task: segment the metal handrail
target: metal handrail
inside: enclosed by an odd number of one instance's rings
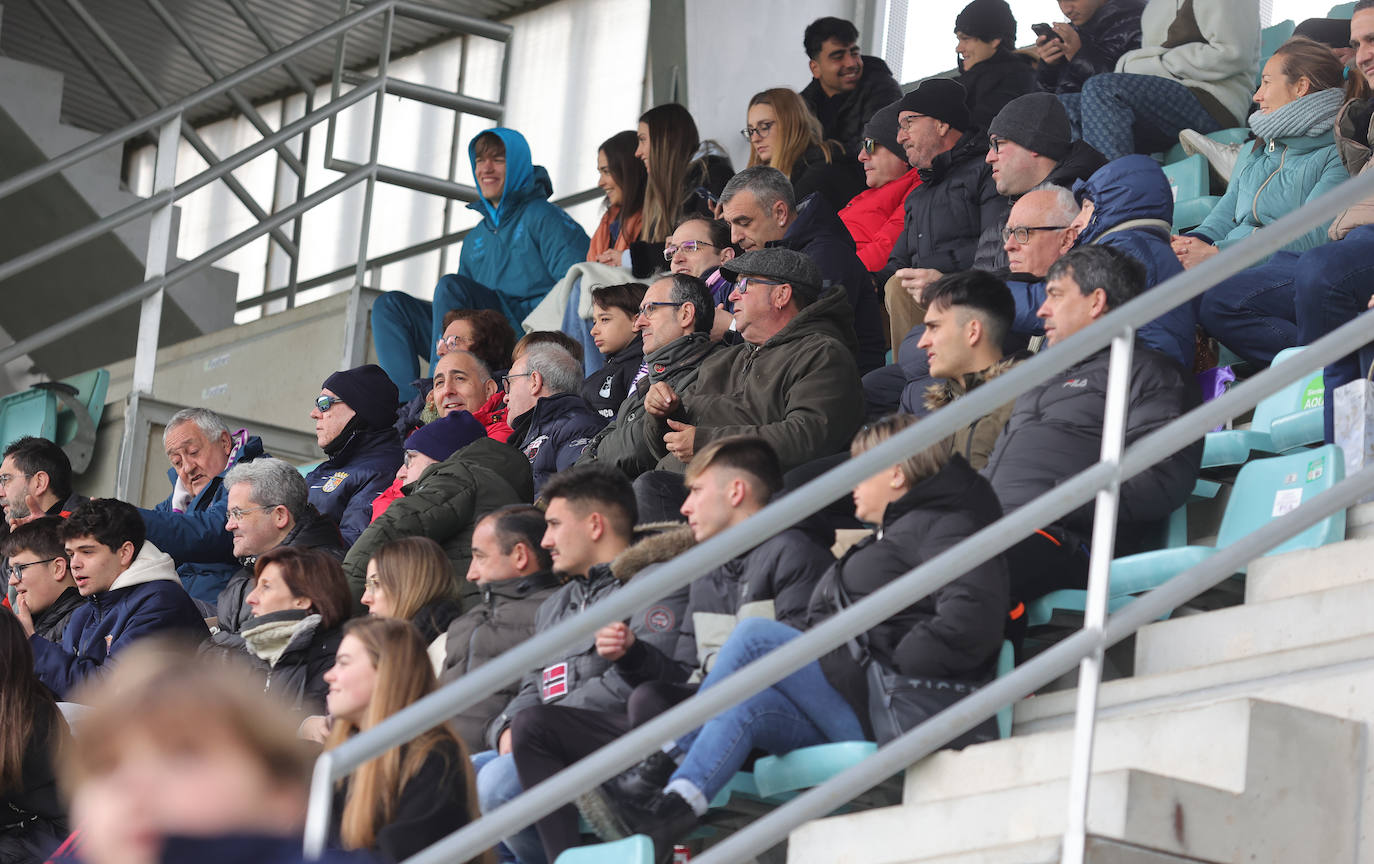
[[[1354,178],[1195,267],[1142,294],[1065,342],[989,382],[880,445],[830,471],[751,517],[635,580],[582,613],[565,620],[321,756],[316,765],[306,830],[306,855],[321,851],[332,801],[333,782],[367,760],[440,723],[554,655],[560,649],[688,584],[696,575],[739,554],[853,488],[854,482],[929,446],[1104,347],[1125,330],[1148,322],[1308,231],[1335,212],[1374,193],[1374,176]],[[671,734],[698,726],[719,708],[768,685],[862,629],[864,609],[888,610],[902,606],[864,606],[862,601],[711,689],[634,731],[431,848],[448,853],[484,848],[478,845],[532,821],[657,747]],[[918,587],[926,594],[1030,532],[1087,502],[1100,488],[1145,469],[1157,458],[1193,442],[1253,395],[1251,405],[1316,364],[1345,353],[1336,349],[1374,326],[1374,322],[1355,321],[1313,345],[1300,358],[1270,369],[1134,444],[1116,467],[1099,462],[979,534],[980,544],[961,543],[963,558],[942,555],[925,566],[947,565]],[[991,548],[989,536],[1009,537],[1002,547]],[[421,852],[415,862],[439,861]],[[809,652],[803,661],[786,665],[801,652]],[[1157,451],[1146,461],[1146,443]],[[1170,441],[1172,448],[1164,451],[1159,441]]]

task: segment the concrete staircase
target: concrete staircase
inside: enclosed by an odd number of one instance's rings
[[[1374,768],[1365,739],[1374,714],[1374,542],[1374,505],[1350,510],[1350,540],[1323,548],[1257,560],[1250,566],[1243,605],[1151,624],[1136,636],[1135,676],[1103,684],[1089,813],[1090,862],[1305,862],[1371,864],[1374,859],[1374,791],[1366,782]],[[1025,864],[1058,861],[1066,807],[1075,691],[1041,694],[1017,704],[1013,737],[964,750],[938,753],[907,771],[903,805],[809,822],[793,833],[788,847],[791,864],[934,862],[941,864]]]
[[[144,281],[149,219],[145,217],[0,283],[6,299],[0,315],[1,345],[37,332],[69,315]],[[0,201],[0,261],[9,260],[140,200],[120,185],[123,148],[115,146]],[[0,56],[0,179],[13,176],[94,139],[97,134],[59,122],[63,75],[48,69]],[[238,276],[228,270],[206,269],[170,289],[164,306],[160,343],[169,344],[232,325]],[[22,374],[32,364],[46,377],[58,378],[130,356],[134,350],[139,311],[137,304],[30,355],[30,362],[10,371]]]

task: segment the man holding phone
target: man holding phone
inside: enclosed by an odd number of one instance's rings
[[[1036,51],[1041,61],[1037,75],[1038,86],[1044,91],[1059,94],[1078,93],[1087,79],[1093,75],[1113,71],[1118,58],[1127,51],[1140,47],[1141,35],[1140,17],[1146,0],[1059,0],[1059,6],[1069,23],[1035,24],[1031,26],[1037,36]]]

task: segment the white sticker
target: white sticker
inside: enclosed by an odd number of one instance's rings
[[[1294,510],[1302,503],[1302,489],[1281,489],[1276,492],[1271,517],[1278,517]]]
[[[229,391],[229,386],[226,382],[202,389],[202,400],[208,400],[212,398],[227,395]]]
[[[226,365],[231,361],[231,353],[224,353],[213,357],[205,358],[203,365],[203,370],[209,372]]]

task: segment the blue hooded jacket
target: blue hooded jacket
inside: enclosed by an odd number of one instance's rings
[[[528,142],[519,132],[498,126],[490,131],[502,140],[506,149],[506,174],[501,200],[494,206],[483,197],[467,206],[482,215],[482,220],[467,236],[462,247],[457,275],[474,280],[502,296],[505,314],[517,323],[525,317],[574,263],[585,260],[590,240],[585,232],[567,213],[547,200],[554,190],[545,167],[533,165]],[[469,144],[469,157],[475,173],[475,138]]]
[[[1094,202],[1093,216],[1078,236],[1075,246],[1100,245],[1116,247],[1141,262],[1147,271],[1146,288],[1151,288],[1182,272],[1183,268],[1171,248],[1173,197],[1167,178],[1156,161],[1145,155],[1130,155],[1109,162],[1087,180],[1076,183],[1074,189],[1079,200],[1088,199]],[[1190,301],[1169,311],[1139,329],[1139,337],[1146,345],[1170,356],[1187,369],[1193,368],[1196,320],[1193,305]]]
[[[169,468],[168,475],[174,491],[153,509],[140,509],[149,541],[176,560],[178,573],[187,593],[212,607],[216,605],[219,592],[242,566],[232,551],[232,537],[225,527],[227,520],[227,490],[223,485],[224,476],[234,465],[266,455],[260,438],[240,430],[233,434],[235,447],[225,468],[193,500],[184,512],[174,511],[173,505],[178,479],[175,470]]]

